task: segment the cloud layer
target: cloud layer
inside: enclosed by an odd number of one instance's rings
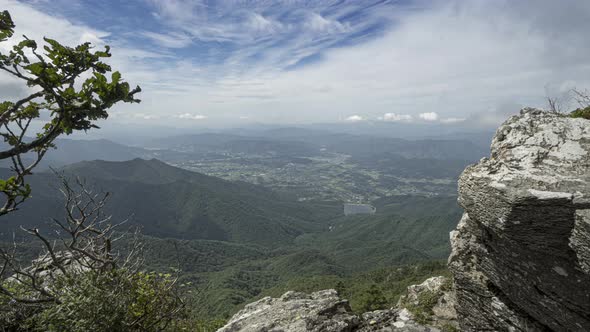
[[[350,121],[427,121],[448,124],[469,121],[491,126],[507,112],[514,112],[524,105],[543,106],[547,94],[561,94],[570,87],[590,88],[590,45],[586,42],[590,24],[590,2],[581,0],[467,1],[300,1],[247,1],[134,0],[128,3],[91,3],[72,1],[23,1],[0,0],[0,6],[11,11],[19,32],[38,39],[45,34],[72,45],[87,40],[99,45],[110,44],[113,48],[112,64],[130,81],[143,86],[141,106],[116,108],[114,121],[157,121],[172,124],[203,123],[232,125],[246,121],[284,123]],[[0,76],[0,86],[9,94],[18,94],[18,86],[4,76]]]

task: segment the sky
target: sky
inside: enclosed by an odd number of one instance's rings
[[[547,97],[557,97],[565,106],[571,106],[568,90],[590,88],[590,45],[587,41],[590,28],[590,0],[448,0],[444,1],[336,0],[250,0],[216,1],[194,0],[34,0],[26,1],[0,0],[0,8],[9,10],[17,26],[16,32],[38,40],[46,36],[72,46],[87,41],[97,46],[111,45],[113,57],[108,61],[130,84],[142,86],[141,104],[114,106],[108,122],[152,126],[156,124],[175,127],[235,126],[257,123],[281,124],[391,122],[400,123],[467,124],[475,126],[493,126],[525,106],[545,107]],[[15,98],[25,93],[24,88],[9,77],[0,74],[0,89],[3,99]],[[0,52],[11,46],[8,42],[0,45]]]

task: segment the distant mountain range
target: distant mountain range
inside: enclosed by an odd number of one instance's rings
[[[448,160],[475,161],[488,154],[489,133],[473,134],[448,134],[423,138],[411,140],[397,138],[364,132],[360,135],[335,132],[318,128],[300,128],[296,127],[278,128],[267,128],[263,130],[236,130],[236,133],[212,133],[186,134],[142,141],[141,146],[130,146],[104,139],[96,140],[83,140],[59,139],[55,141],[56,148],[48,153],[41,164],[40,168],[59,167],[77,162],[94,160],[123,161],[138,158],[148,159],[155,158],[169,162],[176,162],[198,158],[206,154],[211,155],[226,152],[248,155],[270,155],[280,157],[313,157],[324,151],[346,154],[358,160],[380,158]],[[8,161],[1,161],[0,167],[9,167]]]
[[[286,128],[279,130],[271,130],[261,133],[261,136],[243,136],[215,133],[174,136],[160,139],[156,139],[146,143],[146,147],[181,151],[186,152],[229,151],[247,153],[268,153],[285,154],[299,156],[313,156],[318,154],[321,149],[350,155],[354,157],[387,153],[394,154],[406,158],[419,158],[477,160],[482,154],[486,154],[488,149],[474,143],[469,139],[433,139],[407,140],[397,138],[347,134],[297,128]]]

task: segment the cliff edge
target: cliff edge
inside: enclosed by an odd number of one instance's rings
[[[590,331],[590,121],[534,109],[523,109],[519,115],[511,117],[498,129],[491,145],[491,156],[465,169],[459,180],[459,203],[464,209],[464,214],[456,230],[451,233],[452,253],[449,259],[449,265],[454,277],[457,301],[456,307],[462,331]]]

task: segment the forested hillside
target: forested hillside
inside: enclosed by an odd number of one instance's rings
[[[58,171],[69,177],[79,176],[92,188],[111,191],[113,199],[105,211],[113,216],[114,221],[129,219],[122,230],[135,225],[140,225],[145,244],[145,259],[147,266],[166,273],[172,268],[180,268],[182,281],[194,284],[199,317],[225,317],[252,299],[290,287],[309,289],[332,287],[339,281],[351,284],[354,300],[360,306],[364,292],[375,282],[366,271],[444,259],[449,252],[448,233],[460,218],[454,197],[399,196],[383,198],[373,202],[378,211],[375,215],[343,216],[342,202],[299,202],[292,196],[278,194],[264,187],[242,182],[232,182],[174,167],[157,160],[134,159],[122,162],[92,161],[68,165]],[[62,212],[55,174],[48,172],[32,175],[30,183],[36,192],[27,202],[28,208],[13,213],[0,227],[4,241],[10,240],[18,225],[47,229],[49,217],[60,216]],[[388,291],[392,302],[399,291]]]

